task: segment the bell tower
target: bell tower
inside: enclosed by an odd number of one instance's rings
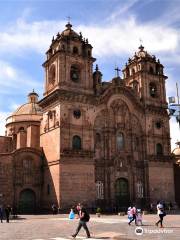
[[[163,73],[163,65],[160,63],[159,58],[157,61],[155,56],[150,54],[145,51],[143,46],[142,45],[139,47],[139,51],[134,54],[133,58],[129,58],[123,71],[124,78],[127,85],[133,88],[134,90],[141,100],[145,105],[149,105],[158,106],[167,105],[166,101],[165,86],[165,81],[167,78]]]
[[[43,147],[44,154],[47,161],[48,168],[46,168],[44,175],[44,184],[43,193],[46,200],[45,205],[50,201],[65,208],[69,207],[68,204],[74,204],[73,201],[80,201],[82,200],[90,205],[95,198],[95,186],[94,163],[92,160],[91,132],[88,130],[90,126],[86,112],[94,96],[93,62],[96,60],[92,56],[92,48],[87,39],[83,38],[82,33],[77,33],[73,30],[70,22],[67,22],[65,30],[61,33],[57,33],[56,37],[52,39],[52,42],[46,54],[47,58],[43,65],[45,70],[45,85],[44,98],[38,103],[42,108],[43,115],[41,125],[40,145]],[[47,197],[46,192],[47,187],[51,189],[50,193]],[[78,186],[72,194],[73,186]],[[83,173],[81,172],[83,168]]]
[[[133,58],[129,58],[128,62],[125,67],[123,71],[125,84],[131,88],[140,100],[144,111],[144,119],[142,120],[144,129],[144,140],[145,166],[148,173],[148,177],[149,185],[146,186],[148,197],[146,197],[150,199],[150,202],[155,202],[159,198],[159,194],[162,190],[157,188],[160,184],[160,182],[164,181],[164,186],[168,186],[168,184],[172,183],[173,175],[173,165],[171,157],[170,142],[169,117],[167,110],[168,106],[166,100],[165,82],[167,78],[163,72],[163,67],[158,58],[158,61],[154,55],[151,55],[145,51],[143,46],[141,45],[138,52],[134,54]],[[171,196],[173,200],[174,197],[172,191]],[[171,198],[168,195],[167,198]],[[160,175],[162,176],[160,180]]]
[[[46,52],[47,58],[43,65],[45,69],[45,90],[44,95],[46,96],[57,89],[86,93],[91,94],[93,93],[93,63],[96,59],[92,57],[92,46],[88,43],[88,39],[83,38],[82,33],[77,33],[73,30],[70,22],[66,23],[66,28],[61,34],[57,32],[56,38],[53,37],[52,42],[48,51]]]

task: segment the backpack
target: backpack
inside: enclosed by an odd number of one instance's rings
[[[90,216],[88,212],[84,209],[83,208],[84,215],[83,219],[85,222],[89,222],[90,218]]]

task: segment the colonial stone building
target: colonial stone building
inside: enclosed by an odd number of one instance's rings
[[[82,33],[78,34],[72,29],[72,25],[68,23],[65,30],[54,38],[46,54],[46,60],[43,65],[45,70],[44,97],[38,102],[38,96],[34,91],[28,95],[28,103],[21,106],[7,119],[6,129],[6,136],[0,138],[0,199],[3,203],[18,207],[19,211],[33,211],[38,208],[49,209],[53,202],[63,208],[67,208],[78,202],[85,202],[89,207],[93,206],[116,207],[120,208],[127,207],[132,202],[142,206],[161,199],[174,202],[174,182],[173,163],[170,150],[169,120],[167,109],[165,82],[167,78],[164,74],[163,66],[156,57],[146,52],[143,46],[129,59],[123,70],[123,79],[119,76],[117,68],[117,76],[108,82],[102,82],[102,75],[97,65],[93,72],[93,64],[96,60],[93,56],[92,47],[88,40],[83,38]]]
[[[179,188],[180,176],[180,142],[179,140],[176,144],[177,146],[172,152],[174,156],[175,160],[174,168],[174,172],[175,188],[175,201],[178,205],[179,207],[180,205],[180,192]]]

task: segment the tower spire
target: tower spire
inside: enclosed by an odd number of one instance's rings
[[[68,28],[66,29],[71,29],[72,25],[70,22],[71,18],[68,16],[67,18],[68,22],[65,26]]]

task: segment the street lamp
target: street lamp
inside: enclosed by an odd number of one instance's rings
[[[180,127],[180,101],[178,88],[178,84],[176,82],[177,97],[177,102],[175,97],[169,97],[169,116],[173,116],[176,117],[176,120],[179,125],[179,129]]]

